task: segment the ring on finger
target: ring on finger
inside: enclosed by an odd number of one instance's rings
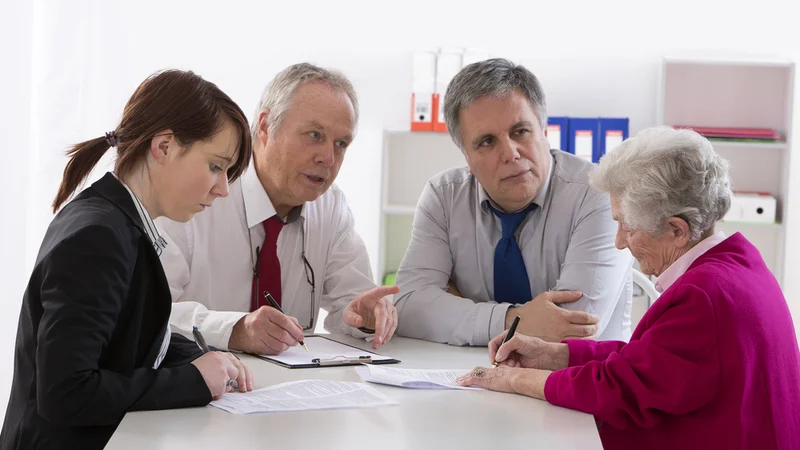
[[[483,377],[484,373],[485,374],[484,370],[480,369],[476,369],[474,373],[474,376],[477,377]]]

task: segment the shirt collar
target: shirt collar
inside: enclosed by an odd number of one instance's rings
[[[268,219],[277,213],[257,174],[253,160],[241,177],[242,191],[248,228],[252,228]],[[284,222],[291,223],[295,221],[300,217],[305,218],[306,209],[302,205],[292,209]]]
[[[656,290],[662,293],[668,289],[673,283],[687,271],[693,262],[709,250],[726,239],[726,235],[723,231],[719,231],[714,234],[702,240],[680,257],[665,270],[657,279],[655,283]]]
[[[152,244],[158,256],[161,256],[162,251],[167,245],[167,241],[162,237],[153,220],[140,201],[127,184],[118,178],[118,180],[129,193],[141,220],[146,235]]]
[[[551,155],[550,167],[546,178],[539,192],[531,203],[536,204],[539,208],[543,207],[554,169],[555,163],[555,158]],[[482,211],[485,215],[492,212],[488,209],[490,205],[499,211],[503,211],[502,210],[478,182],[478,189],[479,203]]]

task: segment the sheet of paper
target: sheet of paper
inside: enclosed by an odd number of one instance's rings
[[[482,389],[474,387],[464,387],[457,384],[456,379],[470,372],[471,369],[453,370],[413,369],[367,365],[354,368],[364,381],[408,388],[423,389]]]
[[[396,401],[363,383],[335,381],[329,380],[302,380],[284,383],[245,393],[234,392],[225,394],[221,399],[211,402],[210,405],[234,414],[243,414],[319,410],[330,409],[363,408],[396,405]]]
[[[304,338],[304,342],[310,351],[307,352],[300,346],[293,347],[277,356],[265,356],[265,357],[291,365],[311,364],[313,359],[329,360],[334,358],[345,359],[357,358],[361,356],[371,356],[373,361],[389,360],[393,358],[386,356],[382,356],[366,351],[360,350],[322,337],[314,336]]]

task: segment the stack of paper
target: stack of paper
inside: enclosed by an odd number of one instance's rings
[[[357,372],[364,381],[407,388],[426,389],[483,389],[475,387],[465,387],[458,385],[456,379],[468,373],[472,369],[452,370],[410,369],[369,365],[355,368]]]
[[[221,399],[210,402],[213,406],[235,414],[245,414],[271,412],[306,411],[313,410],[375,407],[396,405],[397,402],[367,385],[362,383],[322,380],[303,380],[280,384],[245,393],[236,392],[225,394]]]

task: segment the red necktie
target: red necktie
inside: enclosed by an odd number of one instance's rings
[[[263,305],[269,304],[263,296],[264,291],[268,291],[280,306],[281,304],[281,276],[280,263],[277,254],[277,242],[279,234],[284,224],[276,214],[263,222],[266,234],[265,239],[259,254],[258,280],[254,282],[253,290],[255,294],[251,306],[251,311],[254,311]]]

